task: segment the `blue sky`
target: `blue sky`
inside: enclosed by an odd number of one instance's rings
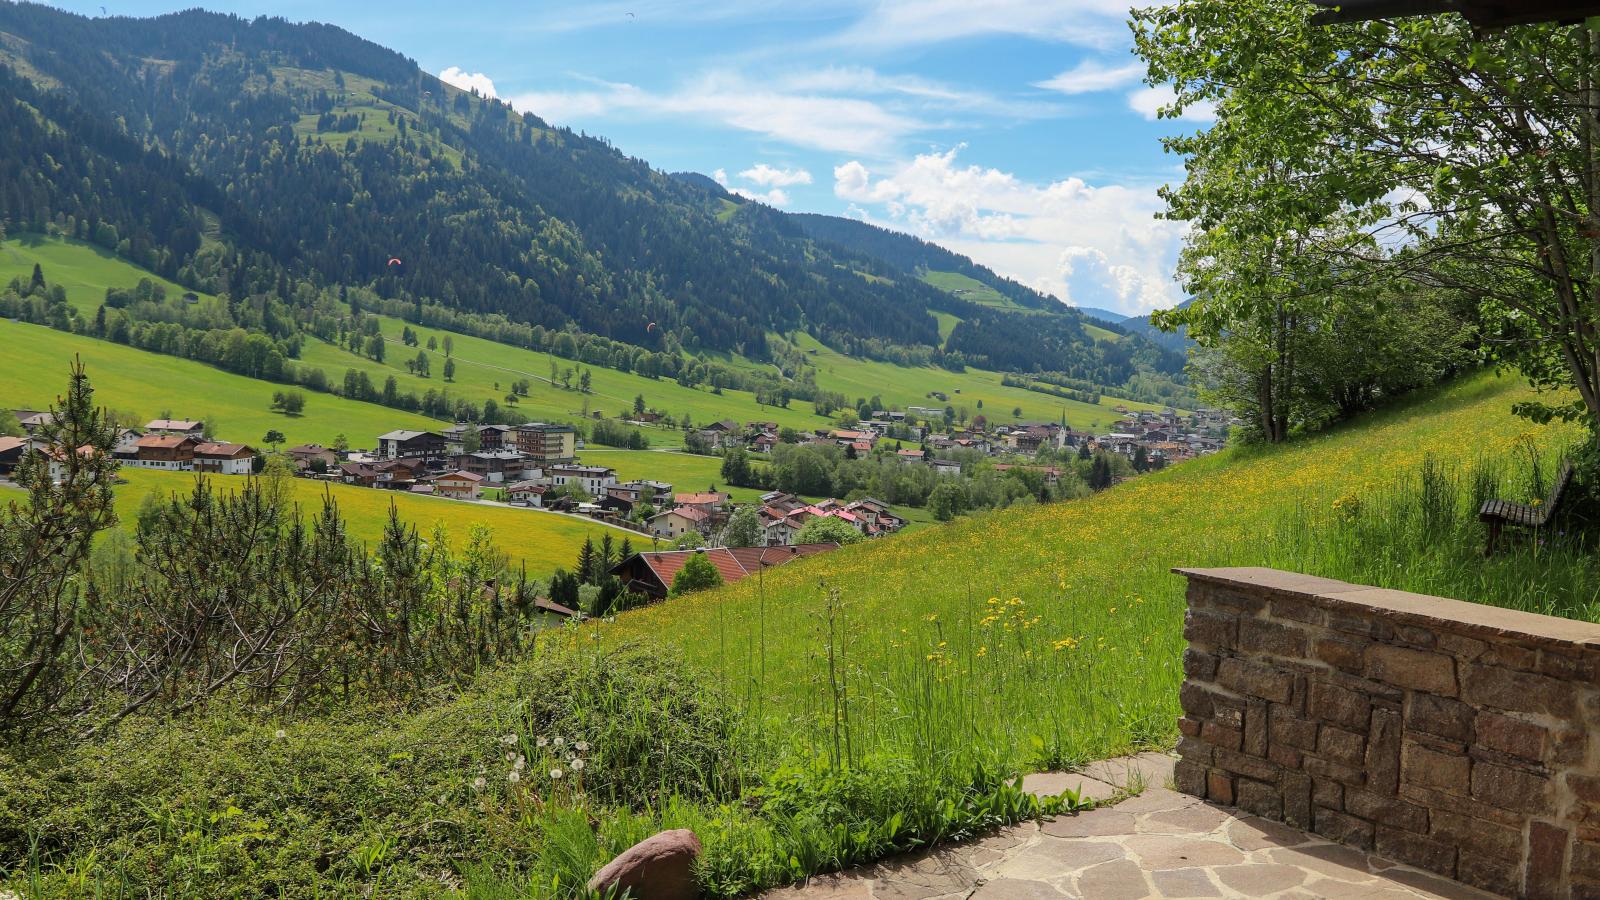
[[[265,2],[218,0],[205,5],[221,11],[331,22],[406,54],[452,82],[479,87],[554,122],[608,138],[620,149],[666,170],[692,170],[715,176],[730,188],[788,210],[850,215],[933,240],[1073,304],[1139,314],[1183,299],[1172,277],[1182,226],[1155,219],[1158,186],[1181,177],[1180,161],[1162,152],[1160,136],[1204,123],[1154,119],[1162,91],[1144,86],[1125,23],[1128,0],[670,0],[573,3]],[[194,5],[192,0],[131,0],[106,4],[111,14],[149,15]],[[97,16],[100,3],[59,2],[60,7]]]

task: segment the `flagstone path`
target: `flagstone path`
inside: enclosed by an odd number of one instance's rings
[[[1419,898],[1486,900],[1492,895],[1233,809],[1217,806],[1169,789],[1173,757],[1148,753],[1094,764],[1077,774],[1050,773],[1026,777],[1023,787],[1041,794],[1059,793],[1068,786],[1095,800],[1113,798],[1128,788],[1145,787],[1138,795],[1094,810],[1005,828],[977,841],[943,847],[836,874],[814,877],[808,883],[767,893],[764,900],[1092,900],[1143,900],[1147,898],[1226,898],[1415,900]]]

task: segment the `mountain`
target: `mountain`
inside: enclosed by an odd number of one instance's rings
[[[1183,354],[1196,345],[1187,336],[1186,326],[1180,326],[1176,332],[1167,332],[1155,327],[1152,323],[1149,315],[1124,318],[1119,325],[1128,333],[1139,335],[1172,352]],[[1190,299],[1183,302],[1177,308],[1185,308],[1194,301]]]
[[[1126,314],[1114,312],[1103,308],[1078,306],[1074,309],[1084,316],[1102,323],[1118,325],[1129,318]]]
[[[271,297],[304,324],[318,292],[359,290],[401,307],[445,309],[489,323],[585,332],[656,352],[728,351],[771,359],[770,335],[803,331],[844,353],[913,364],[1061,371],[1106,385],[1118,385],[1161,360],[1102,347],[1053,301],[929,244],[917,249],[931,269],[980,280],[1003,304],[975,303],[892,262],[893,247],[737,197],[703,176],[664,173],[596,138],[552,126],[531,113],[446,85],[401,55],[332,26],[189,11],[147,19],[83,17],[32,3],[0,2],[0,218],[10,233],[49,231],[89,241],[195,290],[261,304]],[[1026,329],[999,308],[1056,312]],[[955,333],[941,336],[938,313],[959,318]]]

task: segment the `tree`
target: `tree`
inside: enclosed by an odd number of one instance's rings
[[[723,460],[720,471],[723,481],[731,485],[745,487],[754,485],[753,473],[747,451],[741,447],[735,447],[724,451]]]
[[[331,449],[341,453],[348,452],[350,445],[345,433],[340,433],[335,436]]]
[[[420,377],[424,378],[431,377],[430,366],[430,361],[426,351],[419,351],[411,367],[414,372]]]
[[[633,406],[634,414],[636,418],[640,418],[646,413],[646,404],[644,396],[642,393],[636,395]]]
[[[759,515],[753,507],[744,507],[733,514],[723,532],[722,539],[723,544],[728,547],[755,547],[763,544],[763,529]]]
[[[443,377],[446,382],[453,382],[456,368],[453,358],[447,357],[443,369]]]
[[[948,479],[940,482],[930,493],[927,503],[929,509],[938,521],[949,521],[965,512],[967,499],[965,489],[957,481]]]
[[[385,346],[383,338],[378,333],[370,336],[366,339],[365,346],[365,354],[373,360],[380,363],[384,361],[385,351]]]
[[[725,582],[719,571],[702,550],[692,554],[674,577],[669,593],[673,597],[720,586]]]
[[[856,410],[847,407],[840,412],[838,417],[838,421],[844,428],[849,429],[853,428],[859,423],[860,418]]]
[[[1167,195],[1170,217],[1190,221],[1193,236],[1222,235],[1255,257],[1262,272],[1276,233],[1301,259],[1320,256],[1349,283],[1403,279],[1471,296],[1492,335],[1495,358],[1514,363],[1539,386],[1573,389],[1570,403],[1520,403],[1518,411],[1541,420],[1557,416],[1600,427],[1600,179],[1594,178],[1600,123],[1594,115],[1600,36],[1583,25],[1532,25],[1480,31],[1460,16],[1430,16],[1323,28],[1309,23],[1312,6],[1262,0],[1184,0],[1134,12],[1135,41],[1153,82],[1173,82],[1176,94],[1166,116],[1199,105],[1216,109],[1215,125],[1167,140],[1168,149],[1187,156],[1188,179]],[[1215,321],[1225,330],[1261,305],[1236,296],[1166,317],[1163,325]],[[1341,221],[1376,240],[1350,242]]]
[[[430,351],[437,350],[438,346],[437,336],[430,335],[426,342],[426,349]]]
[[[275,449],[285,441],[285,437],[283,433],[276,429],[269,429],[265,434],[263,438],[263,443]]]
[[[10,409],[0,407],[0,436],[23,437],[25,432],[16,416]]]
[[[445,335],[442,342],[443,353],[448,357],[453,356],[453,338],[449,335]]]
[[[305,395],[299,391],[290,390],[274,392],[272,407],[275,410],[289,416],[298,416],[303,413],[306,403]]]
[[[57,709],[73,700],[79,680],[72,675],[78,656],[74,638],[91,619],[97,595],[78,586],[80,571],[98,533],[116,522],[111,487],[117,465],[111,454],[116,432],[92,403],[93,390],[81,361],[72,364],[67,393],[58,407],[52,407],[54,422],[45,426],[42,434],[51,446],[72,448],[58,458],[59,475],[53,479],[48,457],[34,450],[25,454],[14,478],[28,493],[27,502],[12,502],[0,514],[0,730],[18,735],[48,727]]]
[[[1113,485],[1114,477],[1109,461],[1104,453],[1097,453],[1094,457],[1087,482],[1089,487],[1095,491],[1102,491]]]
[[[696,549],[704,546],[705,542],[704,537],[697,532],[691,531],[679,536],[673,543],[674,548],[678,550],[685,550]]]
[[[579,376],[580,386],[581,393],[589,393],[592,381],[592,372],[588,369],[584,369]]]
[[[819,543],[837,543],[843,545],[858,543],[865,540],[865,536],[851,524],[835,516],[811,517],[796,533],[793,539],[796,544]]]
[[[36,262],[33,267],[30,279],[28,294],[36,296],[41,295],[46,289],[46,281],[40,264]]]

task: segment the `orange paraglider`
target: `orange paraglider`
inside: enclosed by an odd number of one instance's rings
[[[389,258],[387,265],[392,266],[401,265],[402,261],[398,258]]]

